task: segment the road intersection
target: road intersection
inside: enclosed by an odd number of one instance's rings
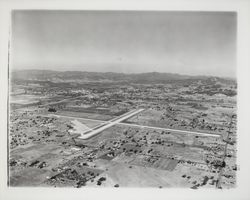
[[[75,119],[92,121],[101,123],[87,131],[83,132],[78,138],[86,140],[100,133],[106,129],[111,127],[117,124],[119,124],[127,126],[131,126],[141,128],[145,128],[159,130],[166,131],[177,132],[181,133],[198,135],[212,137],[221,137],[221,135],[220,134],[210,133],[199,132],[184,130],[174,129],[158,127],[142,125],[127,123],[121,122],[143,111],[145,109],[135,109],[133,110],[128,112],[122,115],[112,119],[108,121],[104,121],[100,120],[86,118],[76,117],[67,116],[54,114],[50,114],[50,116],[61,117],[63,117]]]

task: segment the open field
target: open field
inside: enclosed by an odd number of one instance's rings
[[[195,111],[188,106],[182,106],[178,105],[174,107],[171,105],[171,111],[166,111],[164,106],[154,109],[154,108],[146,110],[139,115],[131,118],[125,122],[132,123],[149,126],[153,126],[165,128],[169,128],[186,130],[201,131],[209,133],[221,134],[226,132],[226,129],[224,128],[224,124],[228,119],[224,116],[215,113],[234,113],[234,110],[229,108],[229,109],[222,108],[216,110],[211,108],[205,112],[199,112]]]
[[[26,104],[37,103],[40,99],[44,98],[42,96],[32,95],[12,95],[10,98],[10,102],[16,104]]]

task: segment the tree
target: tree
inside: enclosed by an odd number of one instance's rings
[[[50,108],[49,107],[48,112],[56,112],[56,109],[54,108]]]

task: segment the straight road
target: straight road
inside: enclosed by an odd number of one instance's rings
[[[72,119],[76,119],[90,121],[104,123],[108,121],[99,120],[95,119],[84,118],[80,117],[75,117],[64,115],[52,114],[48,114],[48,116],[58,117],[58,118],[62,117]],[[47,115],[42,115],[45,116]]]
[[[137,127],[142,128],[156,129],[165,131],[178,132],[190,134],[193,134],[206,136],[217,137],[221,137],[221,135],[219,134],[206,133],[200,132],[188,131],[184,130],[174,129],[164,128],[151,126],[141,125],[134,124],[124,123],[118,123],[124,125]]]
[[[231,133],[231,129],[233,117],[232,115],[229,128],[226,139],[225,140],[224,154],[223,155],[222,163],[225,163],[226,165],[225,160],[227,155],[227,151],[229,138],[230,135],[229,134]],[[221,181],[224,170],[224,168],[227,166],[222,167],[224,166],[220,166],[220,168],[217,181],[216,188],[222,189],[221,185]]]
[[[65,99],[60,100],[55,102],[51,102],[43,105],[40,105],[40,107],[44,107],[48,106],[55,105],[62,103],[68,102],[68,101],[77,99],[83,96],[78,96],[76,97],[72,97]]]
[[[165,128],[150,126],[134,124],[127,123],[123,123],[121,122],[137,114],[142,111],[144,110],[142,109],[138,109],[140,110],[133,110],[120,116],[113,119],[109,121],[105,121],[93,119],[76,117],[64,116],[65,115],[50,114],[50,116],[60,117],[64,117],[72,119],[77,119],[81,120],[81,119],[89,121],[99,122],[102,124],[100,125],[95,126],[97,127],[92,128],[95,134],[93,135],[96,135],[96,132],[98,133],[116,124],[141,128],[145,128],[152,129],[167,131],[175,132],[179,132],[187,134],[192,134],[204,136],[213,137],[221,137],[221,135],[220,134],[208,133],[191,131],[175,129]],[[102,125],[102,129],[95,129],[99,126],[100,126]],[[83,137],[82,139],[89,139],[84,137]],[[103,124],[107,124],[105,125],[103,125]]]

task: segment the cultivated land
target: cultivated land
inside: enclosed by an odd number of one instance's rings
[[[60,72],[36,70],[13,72],[11,82],[9,122],[9,186],[57,187],[156,187],[160,188],[177,187],[185,187],[194,189],[203,188],[232,188],[236,186],[236,174],[237,170],[236,157],[236,96],[237,86],[234,80],[212,77],[196,77],[157,73],[137,74],[96,73],[84,72]]]

